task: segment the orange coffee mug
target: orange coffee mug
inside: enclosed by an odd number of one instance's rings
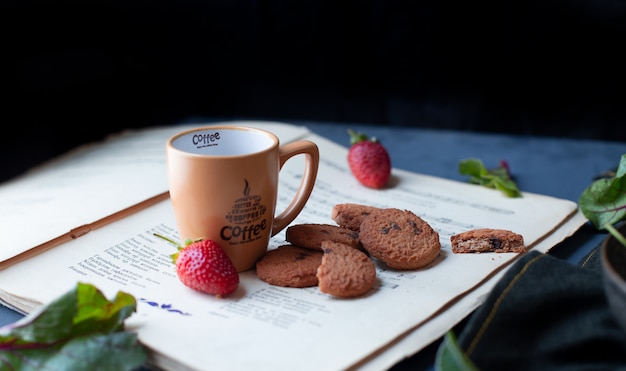
[[[300,140],[281,145],[277,136],[265,130],[250,127],[225,125],[202,127],[181,132],[171,137],[166,143],[167,168],[170,197],[178,230],[182,240],[209,239],[216,241],[226,252],[239,272],[253,268],[256,262],[267,250],[270,238],[281,231],[299,215],[313,190],[319,166],[319,151],[316,144],[307,140]],[[302,181],[292,201],[280,214],[275,215],[279,186],[279,173],[284,164],[295,155],[305,155]]]

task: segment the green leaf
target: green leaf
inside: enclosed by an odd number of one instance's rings
[[[144,364],[147,358],[147,351],[138,341],[136,333],[124,332],[124,320],[136,311],[136,299],[130,295],[119,291],[113,301],[108,301],[97,288],[90,284],[78,283],[74,289],[13,324],[0,329],[0,369],[41,370],[83,370],[87,369],[110,370],[132,370]]]
[[[459,172],[463,175],[469,176],[469,183],[480,185],[489,188],[497,189],[507,196],[512,198],[523,197],[516,183],[511,177],[506,162],[502,161],[499,167],[492,169],[487,169],[480,159],[466,159],[459,162]]]
[[[622,155],[615,177],[599,179],[591,183],[583,192],[579,198],[578,203],[580,210],[594,226],[597,230],[605,230],[607,224],[614,224],[626,218],[626,155]]]
[[[626,154],[625,154],[621,156],[620,161],[618,167],[616,171],[615,177],[618,178],[623,177],[626,173]]]
[[[453,332],[449,331],[444,337],[443,341],[438,349],[435,361],[435,370],[440,371],[478,371],[478,369],[469,358],[468,358],[460,347]]]

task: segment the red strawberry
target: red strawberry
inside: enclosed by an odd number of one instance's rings
[[[174,261],[176,266],[177,275],[183,284],[195,290],[221,297],[228,295],[238,287],[239,281],[239,275],[233,263],[223,249],[214,240],[195,240],[197,241],[185,240],[185,246],[179,249],[180,251],[172,255]]]
[[[354,176],[364,185],[371,188],[383,188],[387,183],[391,174],[391,164],[389,155],[386,149],[375,137],[368,140],[366,135],[361,133],[356,133],[351,130],[347,130],[351,138],[351,144],[348,154],[348,164]]]

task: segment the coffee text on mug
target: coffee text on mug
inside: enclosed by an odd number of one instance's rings
[[[203,144],[205,145],[210,144],[220,139],[220,135],[219,131],[214,133],[208,134],[195,134],[192,139],[194,145]]]
[[[267,220],[263,219],[260,223],[252,225],[247,225],[243,227],[237,226],[224,226],[220,231],[220,237],[225,241],[229,241],[234,238],[240,240],[241,242],[248,241],[256,240],[260,235],[267,227]]]

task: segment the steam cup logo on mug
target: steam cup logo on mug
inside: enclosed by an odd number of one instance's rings
[[[181,239],[210,239],[216,241],[226,252],[239,272],[253,268],[256,262],[267,250],[270,238],[281,231],[299,215],[309,198],[315,184],[319,163],[319,151],[316,144],[307,140],[300,140],[284,144],[271,132],[256,128],[226,125],[222,126],[209,126],[185,131],[172,136],[166,143],[168,181],[171,201],[177,226]],[[301,183],[289,205],[277,215],[276,208],[279,186],[279,174],[286,161],[298,155],[303,155],[305,159]]]
[[[269,224],[266,218],[268,207],[262,203],[260,195],[249,195],[250,190],[247,179],[242,193],[243,197],[235,200],[232,210],[226,216],[226,220],[232,224],[221,227],[220,234],[221,239],[228,241],[232,241],[234,244],[250,242],[263,237],[263,231],[267,229]]]

